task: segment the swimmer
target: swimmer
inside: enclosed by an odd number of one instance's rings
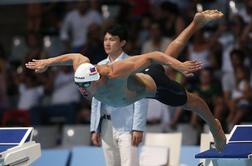
[[[124,60],[115,62],[111,64],[99,65],[94,65],[89,63],[89,59],[83,55],[76,53],[68,54],[46,59],[36,60],[26,63],[26,67],[37,72],[43,72],[49,67],[71,61],[75,71],[74,80],[79,87],[82,94],[86,96],[92,96],[104,103],[116,107],[122,107],[133,103],[143,98],[153,98],[165,104],[173,106],[180,106],[186,110],[191,110],[201,117],[209,126],[211,132],[214,138],[216,148],[218,151],[222,151],[226,142],[226,138],[220,123],[217,119],[214,118],[206,103],[198,96],[187,91],[183,86],[167,77],[162,65],[167,65],[182,73],[186,76],[192,76],[193,73],[201,69],[201,64],[196,61],[189,61],[181,62],[175,59],[183,48],[193,33],[210,21],[218,19],[224,15],[216,10],[207,10],[196,14],[192,22],[166,49],[165,54],[161,52],[156,51],[136,56],[133,56]]]

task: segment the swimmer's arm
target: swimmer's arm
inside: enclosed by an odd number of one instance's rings
[[[96,65],[97,70],[100,75],[103,76],[109,77],[112,73],[112,66],[108,64],[98,64],[100,65]]]
[[[155,52],[152,52],[128,58],[122,61],[118,61],[110,65],[112,69],[110,73],[111,78],[112,77],[118,77],[130,75],[130,74],[138,72],[152,64],[157,63],[170,66],[176,70],[180,71],[181,72],[185,75],[187,76],[191,76],[193,72],[197,71],[201,68],[201,64],[195,61],[191,61],[181,62],[171,56],[167,56],[167,55],[163,53],[158,51],[153,51]]]
[[[178,37],[171,42],[167,47],[165,51],[165,54],[169,55],[175,58],[177,58],[179,54],[185,46],[188,41],[192,35],[206,24],[211,21],[217,20],[221,18],[223,15],[223,13],[216,10],[207,10],[205,11],[196,13],[192,22],[180,33]]]
[[[64,65],[73,65],[74,70],[76,70],[79,65],[83,63],[88,63],[89,61],[89,59],[83,55],[78,53],[71,53],[69,54],[64,54],[56,57],[45,59],[38,60],[34,59],[31,61],[25,64],[27,68],[32,69],[30,70],[35,70],[35,72],[44,72],[47,68],[51,66]]]
[[[154,64],[154,63],[158,63],[163,65],[167,65],[178,71],[182,73],[186,76],[192,76],[193,74],[193,72],[198,71],[200,68],[201,70],[201,63],[200,63],[196,61],[188,61],[182,62],[178,60],[171,56],[167,56],[167,55],[161,52],[157,51],[153,52],[141,55],[143,57],[142,59],[146,58],[149,63]],[[135,63],[137,62],[135,59]],[[141,62],[141,59],[140,60]]]

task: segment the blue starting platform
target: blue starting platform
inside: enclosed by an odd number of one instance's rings
[[[27,166],[29,165],[40,157],[41,153],[41,148],[39,143],[35,143],[32,139],[33,135],[33,128],[31,127],[20,127],[16,128],[0,128],[0,166],[18,165],[19,166]]]
[[[208,150],[195,155],[195,158],[201,159],[205,159],[205,162],[200,164],[206,166],[252,166],[252,125],[236,125],[232,130],[229,136],[227,143],[224,148],[225,149],[221,152],[217,152],[215,148],[211,148]]]

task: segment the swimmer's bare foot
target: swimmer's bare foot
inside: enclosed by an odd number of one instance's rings
[[[198,24],[201,27],[208,23],[208,22],[212,21],[217,20],[224,16],[223,13],[217,10],[204,10],[206,11],[198,12],[196,13],[194,17],[194,23]]]
[[[221,124],[218,119],[215,119],[216,123],[216,127],[212,133],[214,139],[215,145],[217,151],[222,152],[224,149],[224,147],[226,143],[226,137],[221,125]]]

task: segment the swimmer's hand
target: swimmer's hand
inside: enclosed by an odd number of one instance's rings
[[[31,59],[33,60],[25,64],[26,68],[33,70],[38,73],[41,73],[47,70],[48,66],[48,64],[49,64],[47,59],[35,60],[37,59]]]
[[[221,12],[217,10],[204,10],[206,11],[198,12],[196,13],[194,17],[193,22],[197,25],[201,27],[208,23],[208,22],[217,20],[224,16],[225,15]]]
[[[201,69],[202,68],[202,64],[200,62],[193,60],[195,61],[187,61],[183,62],[175,68],[177,70],[183,74],[184,76],[189,77],[193,76],[194,75],[193,73]]]

